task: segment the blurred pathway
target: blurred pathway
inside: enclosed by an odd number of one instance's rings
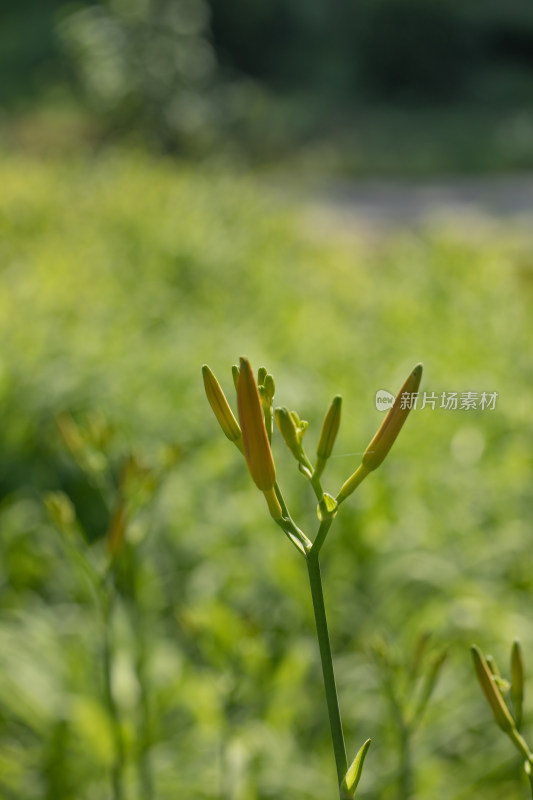
[[[507,222],[525,229],[533,234],[533,173],[523,176],[480,178],[444,178],[425,182],[389,181],[351,181],[331,180],[302,190],[299,196],[307,205],[311,224],[325,229],[342,227],[345,231],[379,233],[386,229],[403,228],[414,229],[433,224],[459,224],[463,227],[494,222]]]

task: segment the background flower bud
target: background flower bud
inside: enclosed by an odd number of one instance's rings
[[[515,728],[514,722],[499,690],[496,685],[492,674],[483,655],[477,646],[473,646],[471,649],[476,673],[481,687],[490,706],[493,712],[495,720],[498,725],[504,732],[508,733]]]

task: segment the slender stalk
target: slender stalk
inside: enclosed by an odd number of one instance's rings
[[[414,786],[414,778],[412,766],[411,747],[411,732],[407,726],[403,725],[400,730],[400,761],[399,784],[399,800],[409,800],[413,796]]]
[[[389,662],[382,665],[385,670],[383,686],[387,697],[398,737],[399,757],[397,776],[398,782],[398,800],[410,800],[414,791],[414,776],[411,749],[411,743],[413,728],[406,719],[405,713],[395,688],[393,676]]]
[[[306,556],[319,647],[328,712],[339,786],[346,775],[347,769],[347,760],[341,719],[337,695],[327,623],[318,555],[318,551],[312,551]]]
[[[533,799],[533,775],[530,770],[527,774],[528,776],[530,786],[532,797]]]
[[[103,601],[103,622],[102,651],[105,699],[111,721],[114,746],[114,760],[111,773],[113,800],[123,800],[124,795],[123,786],[123,776],[125,761],[124,745],[118,707],[115,700],[112,684],[112,672],[114,656],[112,641],[112,628],[113,602],[112,589]]]
[[[312,469],[310,482],[316,497],[319,503],[324,493],[322,487],[320,477],[315,471],[311,468]]]
[[[323,521],[320,525],[316,536],[312,546],[312,552],[314,557],[318,560],[319,553],[326,538],[328,532],[334,519],[330,518]]]
[[[138,769],[139,773],[140,795],[144,800],[152,800],[153,794],[153,781],[149,753],[151,736],[150,713],[147,686],[146,663],[146,644],[142,622],[137,630],[137,641],[136,672],[140,693],[140,740]]]
[[[138,571],[137,552],[133,550],[130,564],[132,597],[129,606],[130,617],[134,636],[136,653],[135,664],[136,675],[139,687],[139,747],[138,760],[139,796],[145,800],[152,800],[154,792],[153,787],[153,779],[150,758],[150,749],[152,736],[147,667],[148,655],[146,623],[139,601]]]

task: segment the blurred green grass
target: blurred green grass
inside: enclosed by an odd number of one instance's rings
[[[421,410],[413,414],[388,460],[343,508],[323,554],[325,590],[349,752],[354,752],[368,735],[374,739],[361,785],[361,798],[397,797],[395,735],[368,644],[379,634],[404,656],[424,630],[432,630],[436,644],[451,645],[451,654],[416,746],[417,796],[447,799],[523,797],[519,763],[494,726],[472,673],[467,646],[474,640],[504,663],[515,635],[532,655],[530,505],[532,241],[517,230],[495,226],[471,232],[432,229],[394,234],[380,241],[322,238],[308,228],[299,209],[284,204],[253,175],[111,150],[97,158],[34,159],[15,155],[0,163],[0,332],[0,396],[2,408],[0,582],[0,792],[1,798],[107,798],[110,740],[98,666],[97,626],[89,590],[69,559],[43,508],[43,491],[66,490],[92,540],[102,536],[104,514],[97,494],[65,453],[55,427],[56,414],[67,410],[80,418],[99,411],[116,427],[115,454],[134,449],[153,457],[164,443],[176,445],[181,457],[150,510],[138,519],[142,568],[141,597],[150,624],[149,667],[154,728],[150,744],[158,797],[309,800],[329,796],[335,780],[304,566],[269,519],[242,461],[220,432],[203,396],[200,365],[207,361],[230,394],[230,367],[242,353],[276,377],[277,399],[310,421],[309,444],[316,441],[323,412],[336,392],[344,395],[343,423],[324,489],[336,492],[381,420],[373,404],[376,389],[396,389],[415,362],[426,363],[422,391],[498,391],[495,411]],[[127,624],[117,619],[119,653],[115,681],[133,765],[138,695]],[[312,533],[315,502],[278,441],[274,450],[282,487],[295,518]],[[128,773],[128,798],[135,796],[133,768]]]

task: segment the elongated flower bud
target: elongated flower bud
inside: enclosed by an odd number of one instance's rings
[[[296,460],[300,461],[301,455],[301,438],[299,435],[299,430],[292,416],[287,407],[277,407],[274,413],[276,424],[288,448],[294,456]]]
[[[273,488],[276,478],[275,468],[271,450],[267,435],[259,392],[250,363],[246,358],[241,358],[239,376],[237,388],[238,412],[242,431],[244,453],[251,476],[259,489],[265,492]]]
[[[422,364],[418,364],[409,375],[398,393],[392,406],[388,412],[382,424],[368,446],[362,458],[362,463],[367,470],[371,471],[379,467],[389,452],[409,414],[412,405],[411,400],[418,391],[423,369]]]
[[[324,418],[317,447],[317,459],[314,472],[317,477],[321,475],[330,456],[336,439],[340,424],[342,401],[342,397],[338,394],[331,403]]]
[[[218,381],[213,373],[207,365],[203,365],[202,372],[205,390],[208,401],[222,430],[228,439],[236,444],[242,450],[241,433],[241,429],[231,409],[223,391]]]
[[[524,666],[521,646],[519,641],[515,640],[512,647],[511,656],[511,695],[515,716],[516,724],[518,728],[521,726],[523,709],[524,689]]]
[[[337,395],[331,403],[325,416],[322,426],[317,449],[317,456],[322,459],[326,460],[330,457],[340,424],[342,400],[341,396]]]
[[[493,676],[489,668],[483,655],[477,646],[472,646],[471,650],[477,676],[482,689],[494,715],[495,720],[498,725],[505,733],[509,733],[515,728],[515,724],[499,690],[495,684]]]
[[[264,380],[263,384],[266,396],[268,400],[271,406],[275,395],[275,384],[272,374],[267,373]]]

